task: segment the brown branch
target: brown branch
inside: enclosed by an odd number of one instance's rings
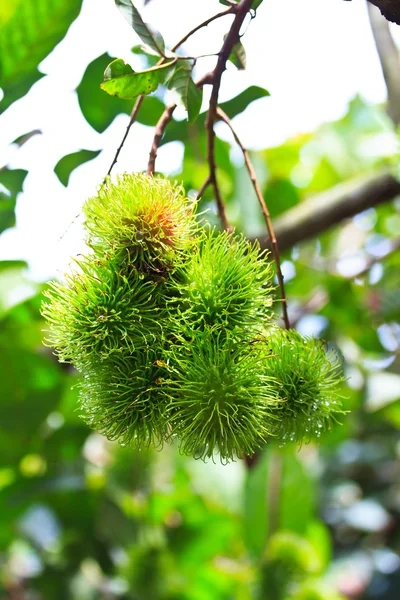
[[[369,2],[379,8],[381,12],[387,20],[394,22],[400,25],[400,5],[399,0],[369,0]]]
[[[172,53],[173,52],[186,42],[190,37],[202,28],[207,26],[215,20],[230,14],[233,14],[238,7],[234,5],[226,10],[216,14],[213,16],[207,19],[187,33],[184,37],[171,48]]]
[[[388,112],[395,125],[400,125],[400,54],[393,39],[388,22],[383,18],[376,7],[368,3],[368,10],[370,22],[387,89],[388,99]]]
[[[150,153],[148,165],[147,170],[147,175],[154,174],[155,170],[155,163],[157,156],[157,152],[162,138],[164,134],[166,128],[169,123],[172,119],[173,113],[177,105],[175,103],[170,105],[166,106],[164,111],[161,116],[156,126],[155,131],[154,137]]]
[[[284,284],[284,278],[281,269],[279,249],[272,222],[269,211],[264,198],[252,163],[247,150],[239,138],[228,116],[221,108],[217,108],[217,117],[221,118],[229,127],[233,135],[236,142],[242,151],[247,169],[256,194],[264,217],[271,242],[272,252],[275,263],[280,292],[280,297],[282,304],[282,311],[285,328],[290,329],[290,324],[287,311],[287,302]]]
[[[129,122],[124,135],[118,147],[112,162],[106,176],[110,176],[112,170],[115,164],[117,163],[119,155],[123,147],[132,126],[135,122],[145,96],[139,95],[135,103],[131,113]]]
[[[338,185],[331,189],[312,197],[286,212],[274,222],[275,235],[281,252],[304,240],[314,237],[336,225],[342,221],[370,208],[391,200],[400,194],[400,182],[388,170],[383,172],[354,180]],[[270,238],[261,237],[259,240],[262,248],[271,248]]]
[[[199,190],[198,190],[196,198],[197,199],[201,198],[204,193],[204,192],[211,183],[211,181],[210,177],[207,177],[207,178]]]
[[[239,39],[239,32],[245,18],[251,7],[253,0],[241,0],[235,8],[235,17],[228,33],[225,38],[220,52],[219,53],[217,63],[212,75],[212,90],[205,125],[207,133],[207,160],[209,165],[210,179],[213,187],[218,210],[224,229],[230,229],[226,214],[224,202],[223,202],[217,180],[216,171],[215,148],[215,136],[214,125],[216,118],[218,103],[218,98],[222,75],[226,68],[226,64],[233,47]]]
[[[117,161],[120,153],[129,134],[130,130],[136,119],[142,104],[145,97],[144,95],[139,95],[137,99],[131,113],[129,122],[125,133],[118,147],[115,155],[107,174],[108,177]],[[236,12],[237,6],[231,6],[230,8],[211,17],[193,29],[174,45],[171,50],[173,52],[179,48],[185,41],[200,29],[206,26],[215,20],[229,14]],[[167,59],[167,57],[163,57],[158,61],[156,66],[162,65]]]

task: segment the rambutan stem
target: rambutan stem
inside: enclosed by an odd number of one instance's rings
[[[279,249],[270,214],[257,179],[254,167],[250,159],[248,151],[243,144],[233,126],[231,121],[226,113],[219,107],[217,109],[217,117],[226,123],[230,129],[236,142],[242,151],[247,169],[261,208],[266,224],[271,242],[272,251],[275,263],[280,292],[280,299],[282,303],[282,314],[284,323],[286,329],[290,329],[290,323],[287,310],[287,300],[285,292],[284,279],[281,268]]]
[[[150,153],[148,165],[147,170],[147,175],[152,175],[155,171],[155,164],[157,156],[158,149],[166,128],[169,123],[172,119],[173,113],[176,108],[177,104],[171,104],[166,107],[161,116],[156,126],[152,145]]]

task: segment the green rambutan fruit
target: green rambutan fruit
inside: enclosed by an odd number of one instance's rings
[[[191,325],[201,329],[209,327],[231,330],[237,328],[241,329],[241,337],[248,337],[265,325],[265,320],[271,318],[272,292],[271,281],[273,274],[270,263],[266,262],[257,243],[252,244],[242,236],[238,236],[225,232],[216,234],[215,231],[208,231],[204,237],[197,251],[185,267],[184,272],[186,283],[182,288],[183,305],[186,309],[183,316]]]
[[[130,354],[154,344],[162,337],[162,316],[165,311],[162,299],[163,293],[162,284],[140,278],[136,271],[127,276],[118,272],[112,262],[97,259],[92,256],[78,262],[80,272],[66,276],[66,283],[51,282],[49,290],[44,294],[50,301],[42,306],[42,312],[51,326],[47,341],[50,346],[55,347],[60,360],[72,362],[77,368],[87,362],[96,362],[107,358],[112,354]]]
[[[263,446],[272,430],[268,423],[274,419],[271,409],[279,401],[268,378],[262,374],[262,365],[263,355],[256,345],[240,344],[231,336],[227,336],[210,328],[200,333],[185,346],[172,348],[169,364],[170,378],[164,382],[163,390],[169,399],[168,411],[172,435],[178,439],[181,452],[200,458],[212,458],[214,452],[218,452],[222,462],[253,454],[256,449]]]
[[[344,380],[341,374],[341,364],[336,354],[332,351],[327,352],[322,341],[318,339],[304,338],[297,331],[271,328],[268,334],[266,345],[269,354],[264,363],[263,373],[271,379],[275,391],[281,401],[274,411],[275,419],[268,424],[276,436],[283,442],[309,440],[320,435],[323,430],[330,428],[332,421],[337,421],[336,415],[343,412],[341,404],[340,385]]]
[[[164,364],[160,358],[161,354],[160,350],[148,349],[130,356],[122,356],[114,355],[109,359],[98,364],[87,367],[80,382],[80,394],[82,417],[88,425],[111,440],[115,440],[124,445],[139,447],[151,445],[161,445],[168,434],[168,422],[166,416],[167,399],[162,392],[162,377],[164,370],[159,366]]]
[[[186,198],[182,187],[173,184],[165,177],[150,177],[140,174],[125,174],[118,177],[116,183],[107,180],[96,196],[89,199],[83,207],[83,211],[86,218],[85,227],[88,233],[86,242],[99,257],[110,251],[119,261],[123,268],[134,268],[143,274],[163,276],[167,270],[175,270],[187,257],[187,253],[195,243],[194,236],[198,229],[194,213],[195,203]]]

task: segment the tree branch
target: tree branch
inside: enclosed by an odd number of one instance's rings
[[[164,111],[161,116],[157,124],[155,129],[155,133],[150,153],[148,165],[147,170],[147,175],[154,174],[155,170],[155,163],[158,149],[166,128],[169,123],[172,119],[173,113],[177,105],[175,103],[170,105],[166,106]]]
[[[120,153],[129,134],[131,127],[135,122],[145,96],[140,94],[137,99],[131,113],[129,122],[125,133],[117,150],[111,165],[107,173],[108,177],[110,175],[112,170],[118,159]],[[216,14],[205,21],[193,29],[175,44],[171,49],[172,52],[176,51],[185,41],[195,33],[215,20],[229,14],[233,14],[237,10],[237,6],[235,5],[226,10]],[[162,57],[157,63],[157,65],[161,65],[166,61],[166,57]]]
[[[215,20],[230,14],[234,13],[237,7],[234,5],[226,10],[216,14],[213,16],[207,19],[187,33],[184,37],[171,48],[172,53],[173,52],[186,42],[189,38],[199,30],[207,26]]]
[[[400,25],[400,5],[399,0],[367,0],[372,4],[379,8],[381,12],[387,20],[394,22]]]
[[[207,133],[207,158],[209,166],[210,178],[213,187],[219,214],[224,228],[229,229],[230,227],[227,218],[224,204],[220,192],[217,180],[216,172],[215,149],[215,137],[214,126],[218,104],[218,98],[222,75],[226,68],[226,64],[233,47],[239,39],[239,32],[245,18],[251,7],[253,0],[242,0],[235,8],[235,17],[229,31],[224,40],[221,50],[219,54],[217,63],[212,75],[212,90],[205,125]]]
[[[207,177],[207,178],[197,193],[197,199],[201,198],[204,193],[204,192],[211,183],[210,177]]]
[[[388,22],[380,15],[376,7],[368,3],[368,10],[370,22],[375,42],[381,65],[387,89],[388,97],[388,112],[395,125],[400,125],[400,54],[393,40]]]
[[[264,217],[271,242],[272,252],[276,267],[276,271],[279,284],[280,293],[280,297],[282,304],[282,313],[286,329],[290,329],[290,324],[287,309],[287,301],[284,284],[284,278],[281,270],[279,249],[269,211],[264,199],[261,189],[256,176],[255,170],[252,164],[247,150],[242,143],[233,127],[232,123],[228,116],[221,108],[217,108],[217,117],[221,118],[229,127],[237,144],[238,144],[242,151],[247,169],[256,194]]]
[[[349,218],[367,209],[391,200],[400,194],[400,181],[396,180],[388,170],[379,174],[375,174],[338,185],[331,189],[312,197],[286,212],[274,222],[274,226],[276,237],[281,251],[285,250],[306,239],[312,238],[336,225],[345,219]],[[271,248],[270,238],[260,237],[260,244],[262,248]]]

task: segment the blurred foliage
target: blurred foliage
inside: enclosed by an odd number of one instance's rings
[[[60,365],[42,343],[44,325],[39,312],[44,286],[30,281],[24,261],[0,262],[0,599],[120,600],[246,600],[254,598],[277,600],[397,599],[400,582],[400,436],[400,253],[389,252],[400,231],[400,199],[370,209],[341,225],[284,253],[283,262],[291,320],[302,334],[320,336],[341,354],[348,383],[344,392],[350,413],[321,438],[321,443],[279,448],[272,440],[251,470],[241,462],[223,466],[182,457],[174,447],[140,452],[108,442],[88,429],[76,415],[77,375],[68,365]],[[367,105],[361,98],[354,98],[345,117],[274,147],[251,154],[273,218],[313,195],[355,176],[360,176],[398,162],[396,133],[382,108]],[[0,85],[5,95],[0,105],[2,110],[24,95],[41,76],[36,66],[61,39],[80,9],[80,2],[41,2],[41,20],[29,19],[30,3],[7,0],[0,8]],[[232,223],[251,236],[264,233],[263,220],[244,168],[228,141],[215,140],[220,181]],[[77,91],[81,112],[93,128],[102,133],[119,113],[129,113],[133,103],[109,97],[98,88],[111,57],[104,54],[89,64]],[[188,192],[200,188],[206,177],[204,112],[194,124],[173,120],[162,143],[177,140],[184,143],[183,167],[174,179],[182,179]],[[0,172],[0,230],[13,226],[15,203],[27,171],[3,167]],[[232,118],[268,92],[253,86],[221,106]],[[164,109],[165,88],[145,100],[138,121],[153,127]],[[211,222],[216,222],[212,193],[209,188],[199,205]],[[62,176],[66,182],[75,162],[64,158]],[[150,64],[147,54],[142,54],[144,68]],[[13,52],[5,53],[7,43]]]

